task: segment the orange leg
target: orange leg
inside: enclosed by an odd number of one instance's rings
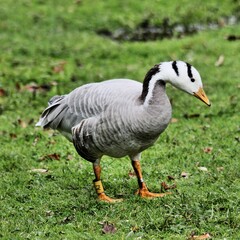
[[[99,161],[95,161],[97,162],[93,164],[93,168],[95,176],[96,177],[94,181],[93,180],[94,186],[98,195],[98,199],[105,202],[112,203],[122,201],[122,199],[113,199],[107,196],[104,192],[103,186],[100,178],[101,172],[101,168],[100,163]]]
[[[136,174],[138,181],[139,188],[137,192],[135,193],[144,198],[146,198],[162,197],[168,194],[172,194],[170,192],[162,193],[153,193],[149,192],[149,191],[143,179],[142,174],[141,168],[140,161],[136,160],[133,160],[132,163],[133,168]]]

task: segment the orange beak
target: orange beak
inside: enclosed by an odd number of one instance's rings
[[[211,106],[211,104],[208,98],[203,89],[203,88],[200,87],[198,91],[194,93],[194,96],[202,101],[209,106]]]

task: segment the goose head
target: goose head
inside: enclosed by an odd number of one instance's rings
[[[157,75],[159,74],[158,78],[160,77],[162,80],[171,84],[175,87],[189,94],[194,96],[202,101],[209,106],[211,105],[209,100],[203,89],[203,86],[199,72],[193,66],[188,63],[181,61],[172,61],[170,62],[164,62],[159,64],[159,71]]]

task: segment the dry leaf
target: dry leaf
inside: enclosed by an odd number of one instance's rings
[[[198,167],[199,170],[203,171],[208,172],[208,169],[205,167]]]
[[[196,114],[184,114],[184,117],[188,119],[191,118],[196,118],[200,116],[200,114],[198,113],[194,113]]]
[[[48,171],[48,169],[34,169],[36,168],[30,170],[30,172],[44,173],[47,173]]]
[[[59,63],[53,67],[53,72],[55,73],[59,73],[63,71],[64,71],[65,66],[67,62],[65,61]]]
[[[11,139],[16,139],[17,137],[18,136],[14,133],[10,133],[9,135]]]
[[[32,145],[35,146],[36,146],[36,145],[38,142],[39,141],[39,137],[35,137],[35,138]]]
[[[67,224],[73,220],[74,218],[74,216],[68,216],[64,218],[61,222],[63,224]]]
[[[217,167],[217,171],[219,171],[219,172],[224,170],[224,167]]]
[[[188,239],[191,240],[202,240],[211,238],[210,234],[208,233],[206,233],[206,234],[198,236],[194,235],[193,235]]]
[[[179,121],[178,120],[177,118],[172,118],[171,121],[171,123],[175,123]]]
[[[35,94],[37,92],[46,92],[51,90],[52,86],[56,86],[57,83],[56,82],[46,83],[48,84],[43,84],[39,85],[34,82],[29,84],[28,84],[24,86],[21,88],[19,84],[16,88],[18,89],[18,90],[31,92],[31,93]]]
[[[172,185],[171,186],[166,184],[167,183],[163,182],[162,181],[161,186],[164,190],[175,189],[176,187],[176,183],[175,183]]]
[[[175,177],[169,175],[168,177],[167,175],[168,180],[175,180]]]
[[[0,97],[3,97],[7,95],[7,92],[2,88],[0,88]]]
[[[134,171],[129,171],[128,176],[131,177],[136,177],[136,175]]]
[[[113,224],[106,222],[104,222],[103,225],[102,231],[104,234],[108,234],[109,233],[114,234],[115,233],[117,229],[116,228]]]
[[[222,65],[223,65],[224,61],[224,56],[222,55],[220,55],[218,59],[215,63],[215,66],[218,67]]]
[[[55,160],[60,160],[60,154],[54,153],[53,154],[49,154],[44,156],[39,159],[42,160],[48,160],[46,159]]]
[[[26,128],[27,127],[27,123],[24,121],[20,119],[18,119],[18,123],[22,128]]]
[[[204,152],[210,154],[212,152],[213,148],[211,147],[207,147],[203,149]]]
[[[189,174],[190,173],[182,172],[181,175],[181,177],[186,178],[188,178]]]
[[[67,160],[70,160],[68,161],[73,160],[73,155],[69,154],[67,156]]]

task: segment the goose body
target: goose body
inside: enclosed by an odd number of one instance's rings
[[[100,199],[107,201],[113,201],[104,194],[102,185],[100,179],[100,160],[103,155],[119,158],[128,155],[132,161],[134,169],[137,175],[140,189],[139,195],[143,196],[140,190],[146,187],[142,180],[139,162],[141,152],[154,144],[158,137],[167,127],[171,119],[172,108],[165,90],[165,85],[168,82],[184,91],[196,96],[209,105],[210,104],[203,90],[200,75],[191,65],[180,61],[175,61],[171,62],[166,62],[156,65],[147,72],[143,84],[136,81],[127,79],[117,79],[109,80],[98,83],[92,83],[84,85],[74,90],[66,95],[53,97],[49,102],[49,106],[45,109],[37,125],[46,128],[58,129],[67,139],[73,143],[78,153],[85,159],[93,163],[96,179],[95,183],[99,183],[102,191],[97,191]]]

